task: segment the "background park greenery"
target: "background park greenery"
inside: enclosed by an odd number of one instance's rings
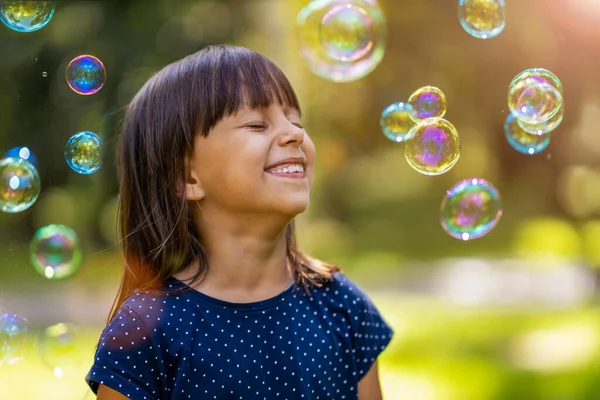
[[[120,1],[59,1],[54,19],[40,31],[24,35],[0,26],[0,150],[26,145],[37,155],[43,190],[36,204],[24,213],[0,215],[0,312],[18,313],[28,318],[35,333],[52,324],[71,321],[84,327],[72,350],[85,358],[90,356],[116,290],[121,266],[114,226],[117,189],[114,155],[123,109],[145,80],[166,64],[212,43],[234,43],[260,51],[280,65],[297,89],[304,111],[304,123],[318,150],[317,177],[310,210],[298,219],[300,245],[314,256],[337,263],[371,295],[397,334],[382,358],[381,373],[386,399],[431,400],[586,400],[600,397],[600,320],[595,279],[600,262],[600,147],[596,125],[600,102],[600,62],[598,55],[600,8],[583,0],[555,0],[551,7],[543,0],[509,2],[506,31],[490,41],[478,40],[464,33],[457,20],[457,1],[378,0],[388,21],[389,37],[385,59],[372,74],[354,83],[336,84],[312,75],[300,58],[295,37],[295,17],[308,0],[186,0]],[[402,147],[382,136],[378,123],[380,112],[392,102],[405,101],[415,89],[432,84],[444,90],[449,104],[447,118],[458,128],[462,143],[462,157],[453,169],[440,177],[421,176],[405,163]],[[564,123],[553,133],[551,146],[543,153],[532,157],[516,153],[504,139],[507,85],[517,73],[531,67],[546,67],[563,81],[566,113]],[[475,176],[488,179],[501,191],[504,213],[497,229],[482,239],[464,243],[448,237],[439,226],[439,204],[446,190],[458,180]],[[87,366],[66,371],[60,379],[42,361],[34,344],[23,363],[0,367],[0,399],[82,399],[87,391],[83,379]],[[65,281],[50,281],[35,272],[29,262],[28,243],[37,228],[52,223],[66,224],[78,232],[86,258],[78,273]],[[84,129],[101,135],[105,152],[102,170],[90,176],[77,175],[66,166],[63,153],[67,138]],[[82,53],[100,57],[107,69],[106,87],[92,97],[74,94],[64,81],[66,63]]]

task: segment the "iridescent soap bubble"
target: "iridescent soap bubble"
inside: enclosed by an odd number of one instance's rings
[[[524,71],[520,73],[514,78],[509,86],[511,87],[516,85],[522,82],[530,83],[535,82],[542,84],[548,84],[556,88],[563,95],[563,87],[561,82],[559,78],[555,74],[548,70],[543,68],[531,68]]]
[[[349,3],[343,6],[336,6],[326,13],[321,21],[320,30],[320,41],[326,52],[332,58],[343,61],[355,61],[365,56],[373,46],[374,33],[373,25],[373,21],[367,11],[362,8]]]
[[[9,28],[18,32],[33,32],[42,28],[48,24],[54,15],[56,5],[56,1],[20,1],[0,0],[0,21]]]
[[[529,124],[518,119],[516,119],[519,126],[526,132],[530,134],[537,135],[545,135],[553,131],[562,123],[564,116],[564,105],[560,107],[560,108],[556,114],[548,120],[540,123],[534,124]]]
[[[486,180],[478,178],[474,178],[461,181],[448,190],[442,202],[440,212],[440,219],[442,227],[450,236],[465,241],[479,238],[487,234],[496,226],[502,215],[500,196],[498,190]]]
[[[563,105],[563,100],[561,92],[552,84],[539,82],[532,79],[524,79],[511,84],[509,88],[508,99],[508,105],[512,113],[523,122],[530,124],[537,124],[545,122],[554,116]]]
[[[347,82],[357,80],[371,73],[383,59],[387,37],[387,29],[383,15],[377,3],[371,0],[314,0],[302,9],[297,18],[298,35],[301,54],[311,71],[322,78],[336,82]]]
[[[100,138],[94,132],[83,131],[72,136],[68,141],[65,148],[65,159],[70,168],[76,172],[82,174],[91,174],[97,171],[102,165],[101,155],[102,145]]]
[[[30,339],[28,324],[26,319],[14,314],[5,314],[0,317],[0,366],[7,364],[14,364],[24,359]]]
[[[82,254],[76,233],[70,228],[62,225],[55,225],[53,224],[40,228],[35,234],[30,244],[30,261],[38,273],[49,279],[61,279],[71,276],[79,268],[82,258]]]
[[[75,58],[68,64],[66,72],[66,79],[69,86],[74,92],[83,95],[91,95],[99,91],[104,85],[106,78],[106,71],[102,62],[96,57],[89,55],[82,55]]]
[[[82,340],[82,331],[80,326],[70,323],[59,323],[46,328],[43,332],[38,342],[38,351],[42,360],[47,366],[53,370],[55,377],[60,378],[68,371],[76,372],[85,366],[86,358],[86,348],[87,344]]]
[[[5,153],[5,157],[20,158],[24,159],[28,161],[37,168],[37,158],[33,152],[27,147],[22,146],[12,148]]]
[[[415,91],[410,97],[408,101],[412,106],[414,108],[417,120],[423,120],[429,118],[441,118],[445,115],[447,108],[447,103],[445,95],[439,88],[431,86],[425,86]]]
[[[4,212],[13,213],[24,211],[33,205],[37,199],[40,192],[40,178],[34,165],[22,158],[11,157],[0,160],[0,207]]]
[[[458,133],[455,127],[447,120],[440,118],[431,118],[422,121],[419,124],[412,128],[411,139],[405,142],[405,157],[410,166],[418,172],[427,175],[439,175],[444,173],[451,169],[456,163],[460,156],[460,142]]]
[[[506,8],[504,0],[459,0],[459,20],[461,25],[466,32],[474,37],[482,39],[492,38],[498,35],[504,30],[506,22]]]
[[[514,149],[523,154],[532,155],[539,153],[546,149],[550,143],[551,138],[549,133],[544,135],[536,135],[528,133],[521,128],[516,117],[511,113],[506,119],[504,128],[507,141]]]
[[[383,111],[380,120],[380,124],[382,131],[387,138],[395,142],[401,142],[411,138],[411,130],[415,125],[416,116],[413,108],[410,104],[401,102],[392,104]]]

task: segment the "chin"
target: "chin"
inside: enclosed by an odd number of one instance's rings
[[[310,199],[308,195],[294,195],[296,196],[291,196],[278,202],[275,206],[279,212],[292,218],[300,214],[301,214],[307,210],[310,202]]]

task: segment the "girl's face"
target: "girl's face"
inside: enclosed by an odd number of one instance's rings
[[[267,108],[252,109],[247,107],[242,108],[236,113],[221,120],[206,136],[198,135],[194,147],[194,153],[189,161],[189,175],[186,192],[188,200],[200,201],[202,208],[215,208],[236,214],[279,214],[293,218],[308,208],[310,191],[313,183],[315,151],[314,145],[302,127],[298,110],[274,104]]]

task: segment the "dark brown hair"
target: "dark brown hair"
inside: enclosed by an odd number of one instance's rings
[[[183,191],[178,189],[185,180],[185,158],[191,156],[196,135],[208,136],[210,130],[223,118],[234,113],[245,105],[255,108],[267,107],[276,102],[284,106],[300,109],[296,94],[282,71],[264,56],[246,48],[231,46],[211,46],[167,66],[153,76],[138,92],[127,109],[119,144],[118,156],[120,189],[118,212],[118,230],[125,266],[121,284],[109,316],[109,322],[126,299],[137,290],[149,290],[160,287],[168,278],[193,262],[199,261],[200,268],[195,279],[208,268],[207,256],[195,224],[191,208]],[[285,234],[287,258],[293,269],[296,285],[301,285],[308,291],[308,284],[319,286],[331,279],[338,267],[311,258],[297,250],[293,221],[287,226]]]

